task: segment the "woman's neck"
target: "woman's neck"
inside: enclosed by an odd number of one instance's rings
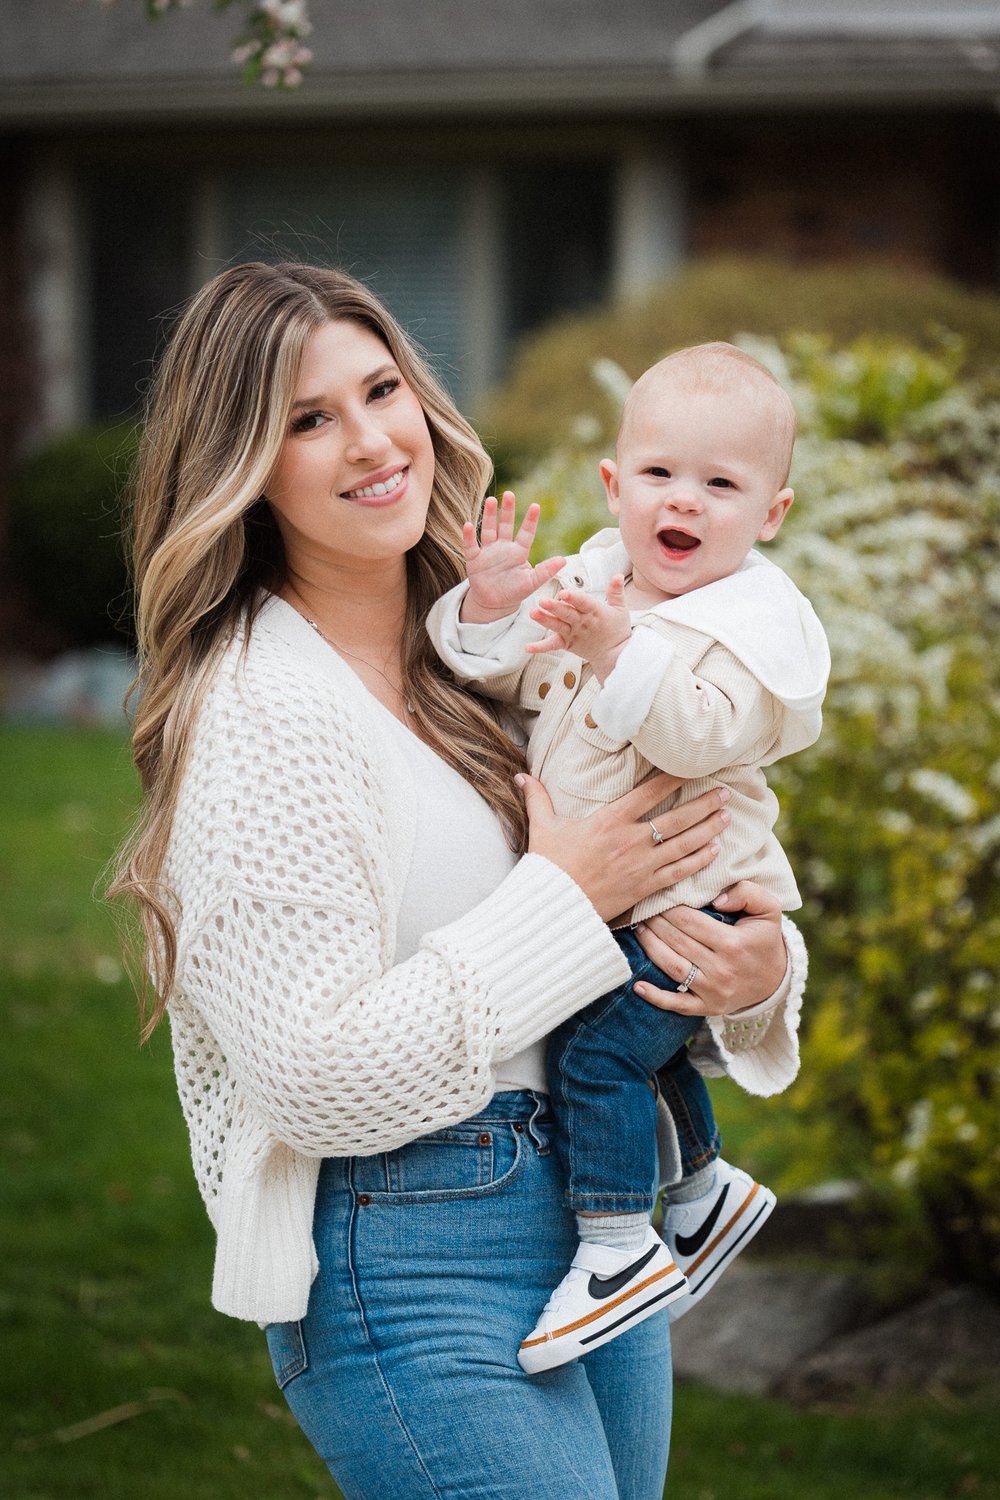
[[[324,570],[307,561],[297,565],[288,563],[285,586],[278,591],[286,600],[317,625],[321,632],[350,651],[357,649],[373,660],[398,660],[406,613],[407,597],[406,565],[381,568],[374,566],[365,573]]]
[[[290,562],[280,596],[303,616],[361,680],[370,693],[407,727],[417,732],[415,704],[404,682],[402,642],[407,600],[405,561],[401,571],[375,568],[362,579],[353,572],[347,577],[332,578],[330,573],[304,567],[300,573]]]

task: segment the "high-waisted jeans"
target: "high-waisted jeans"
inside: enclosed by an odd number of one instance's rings
[[[666,1473],[671,1412],[669,1318],[662,1312],[583,1359],[531,1378],[517,1367],[516,1352],[573,1256],[577,1238],[557,1157],[549,1148],[552,1125],[546,1098],[529,1092],[500,1093],[474,1118],[382,1155],[323,1162],[313,1225],[320,1265],[305,1320],[268,1326],[266,1334],[276,1375],[297,1421],[350,1500],[660,1500]]]

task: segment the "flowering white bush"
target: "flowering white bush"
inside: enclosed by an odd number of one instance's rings
[[[311,61],[312,53],[302,42],[312,29],[307,0],[213,0],[216,10],[225,10],[238,3],[244,10],[244,21],[231,56],[232,62],[241,67],[246,81],[259,81],[267,87],[297,87],[301,82],[303,68]],[[189,7],[194,0],[143,0],[148,14],[154,19],[169,10]],[[106,9],[118,0],[97,0]]]
[[[791,1180],[850,1169],[873,1185],[904,1185],[920,1198],[944,1265],[987,1278],[1000,1272],[1000,900],[1000,402],[983,386],[954,380],[955,347],[933,354],[863,341],[845,351],[793,338],[782,347],[747,341],[788,386],[801,420],[793,472],[796,503],[777,539],[765,548],[812,600],[830,635],[833,669],[820,742],[769,773],[784,810],[779,830],[797,873],[804,903],[800,918],[811,952],[802,1076],[789,1097],[799,1113]],[[576,446],[552,454],[517,487],[520,502],[540,501],[545,518],[536,553],[573,551],[590,531],[609,523],[597,469],[601,452]],[[615,385],[605,364],[595,400],[606,400]]]

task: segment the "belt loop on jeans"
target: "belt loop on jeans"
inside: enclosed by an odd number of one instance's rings
[[[528,1133],[535,1144],[540,1156],[548,1155],[549,1149],[549,1141],[536,1126],[536,1122],[540,1116],[548,1111],[549,1103],[547,1096],[540,1094],[533,1090],[528,1090],[534,1101],[534,1110],[527,1123]]]

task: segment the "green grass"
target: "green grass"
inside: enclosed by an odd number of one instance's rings
[[[331,1500],[338,1492],[287,1413],[273,1383],[259,1330],[216,1315],[209,1306],[212,1235],[194,1185],[164,1031],[140,1051],[132,996],[118,966],[115,927],[92,893],[135,800],[134,778],[121,739],[102,732],[0,728],[0,978],[5,1044],[0,1130],[6,1167],[0,1188],[0,1338],[0,1493],[14,1500],[178,1500],[235,1500],[250,1495],[276,1500]],[[677,1391],[669,1500],[843,1500],[937,1500],[965,1495],[1000,1500],[1000,1486],[988,1473],[986,1402],[924,1397],[841,1412],[796,1411],[775,1401],[726,1396],[683,1384]],[[726,1096],[734,1136],[750,1142],[754,1118]]]

